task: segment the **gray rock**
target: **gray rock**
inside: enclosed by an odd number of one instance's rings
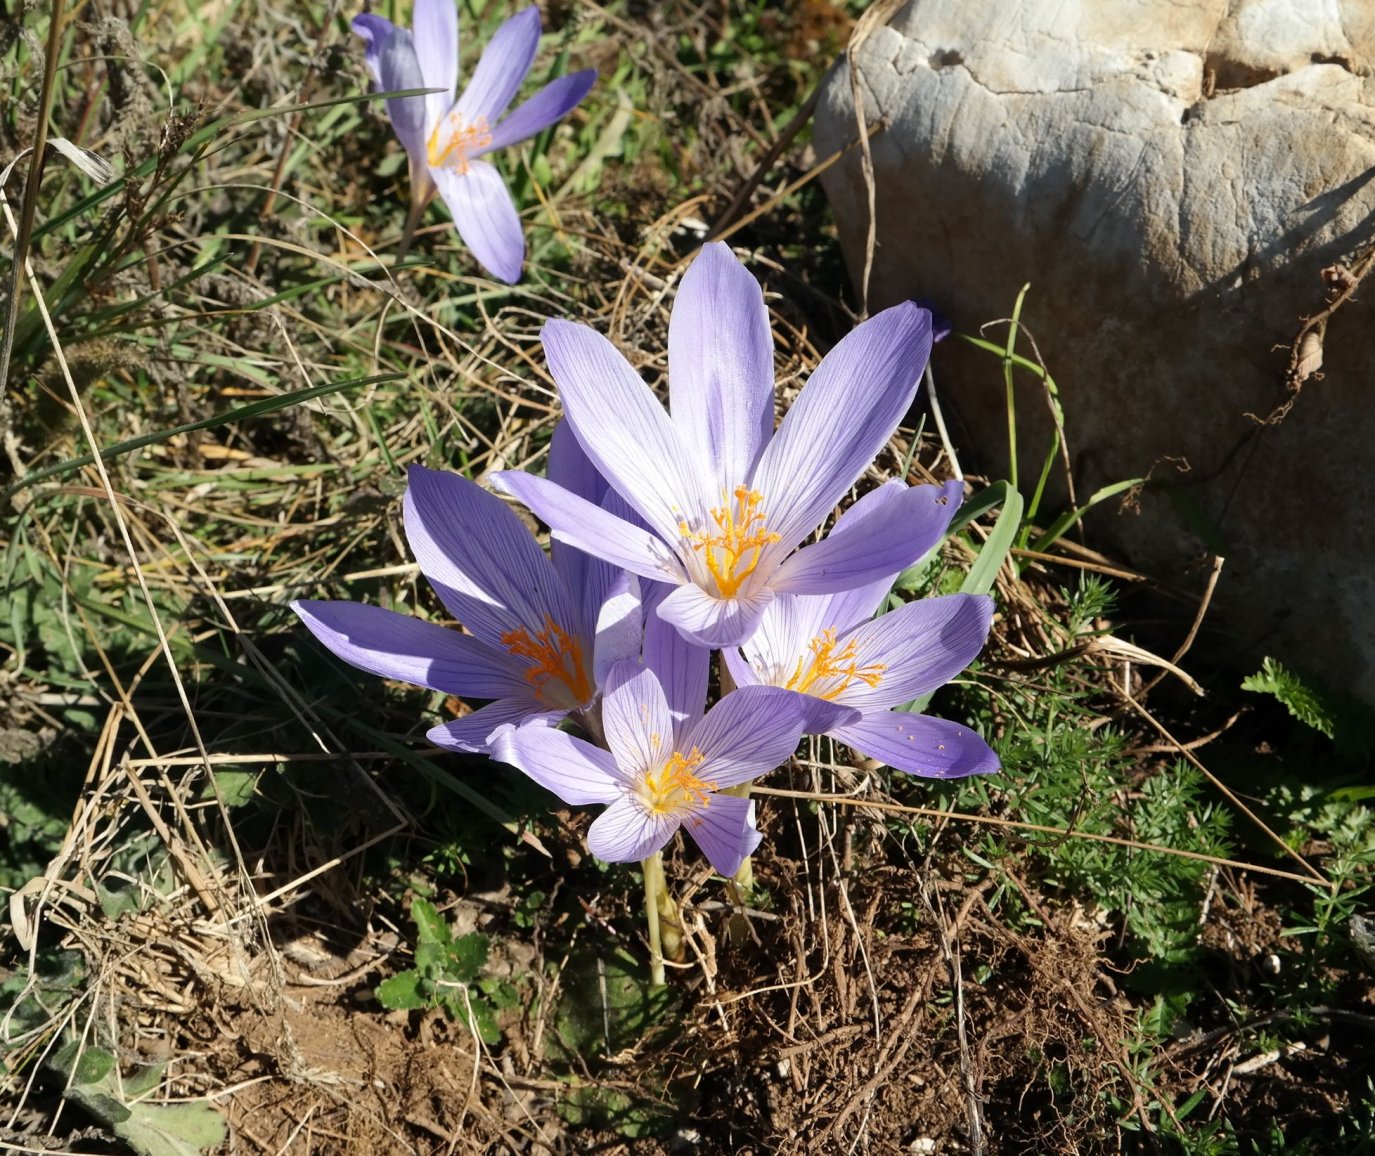
[[[865,40],[857,56],[865,117],[890,122],[872,141],[877,205],[870,308],[914,296],[931,297],[966,331],[1008,314],[1023,282],[1033,284],[1022,317],[1059,385],[1079,495],[1116,480],[1150,473],[1165,486],[1146,492],[1139,514],[1100,512],[1090,516],[1090,540],[1122,550],[1140,566],[1198,591],[1203,583],[1187,566],[1216,545],[1228,556],[1211,625],[1224,625],[1234,657],[1248,663],[1269,652],[1375,700],[1375,476],[1368,456],[1375,441],[1375,334],[1368,299],[1375,299],[1375,279],[1336,313],[1326,333],[1324,377],[1308,379],[1283,422],[1260,429],[1248,414],[1265,417],[1284,399],[1288,349],[1302,321],[1327,303],[1322,271],[1375,239],[1375,7],[1371,0],[1240,0],[1183,4],[1160,0],[919,0]],[[995,358],[948,341],[934,359],[943,405],[957,411],[955,442],[976,463],[1005,474],[1007,447],[1001,369]],[[859,149],[823,177],[856,282],[864,266],[868,221]],[[826,83],[816,128],[818,153],[828,155],[857,137],[848,66],[842,61]],[[1045,406],[1028,378],[1020,394],[1022,477],[1034,477],[1049,437]]]

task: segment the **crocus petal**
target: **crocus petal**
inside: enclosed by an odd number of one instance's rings
[[[678,818],[649,812],[630,797],[624,796],[615,801],[593,823],[588,831],[587,842],[590,851],[605,862],[630,862],[641,861],[662,848],[672,837],[679,826]]]
[[[764,451],[752,484],[765,498],[770,527],[789,549],[816,528],[878,453],[913,400],[931,345],[930,314],[908,302],[880,312],[851,331],[824,357]]]
[[[861,666],[881,665],[885,668],[877,687],[857,681],[840,696],[840,700],[866,713],[893,707],[932,692],[966,668],[978,655],[986,643],[994,610],[993,599],[987,596],[956,594],[911,602],[873,620],[860,624],[842,638],[842,642],[855,641]]]
[[[426,735],[429,742],[441,748],[466,753],[493,753],[498,733],[513,725],[539,724],[550,728],[567,714],[563,711],[546,711],[531,695],[524,698],[502,699],[484,706],[466,716],[432,727]]]
[[[777,767],[793,753],[803,733],[825,733],[844,723],[859,720],[858,712],[829,702],[773,686],[756,686],[737,689],[724,696],[692,731],[680,740],[680,749],[696,748],[704,757],[696,772],[699,778],[723,788],[750,781]]]
[[[564,117],[578,105],[597,79],[597,71],[588,69],[557,78],[521,104],[500,122],[492,132],[490,141],[476,155],[516,144],[536,134]]]
[[[499,499],[459,474],[412,466],[403,506],[406,534],[421,570],[452,614],[478,638],[498,648],[505,633],[523,627],[528,631],[545,630],[548,617],[573,637],[586,637],[591,631],[546,556],[518,516]]]
[[[600,505],[607,489],[606,484],[588,458],[565,421],[561,419],[556,425],[550,442],[546,475],[549,481],[584,500]],[[551,544],[550,555],[555,567],[572,591],[582,592],[584,608],[590,618],[595,617],[617,576],[618,569],[556,539]]]
[[[556,381],[567,419],[591,461],[608,482],[665,542],[677,542],[683,520],[706,519],[706,510],[720,499],[709,491],[708,478],[657,398],[608,339],[586,326],[553,319],[545,324],[541,336],[551,374]]]
[[[939,541],[959,504],[951,500],[942,486],[912,487],[872,512],[860,522],[841,527],[820,542],[804,547],[786,560],[770,580],[770,586],[779,593],[822,594],[891,579],[926,553]]]
[[[427,88],[410,32],[397,27],[385,18],[371,14],[354,17],[350,28],[366,42],[365,62],[381,92]],[[386,107],[395,133],[410,157],[413,168],[424,159],[425,151],[426,98],[421,96],[387,98]]]
[[[747,660],[765,682],[783,686],[797,673],[800,661],[804,666],[809,664],[808,654],[812,641],[836,623],[824,616],[830,604],[829,597],[784,595],[774,599],[767,608],[757,628],[743,645],[742,650]]]
[[[655,589],[646,603],[643,638],[643,658],[646,667],[655,673],[663,689],[675,726],[675,733],[681,734],[701,718],[705,708],[710,671],[711,649],[691,643],[681,635],[676,627],[657,614],[657,603],[674,588],[655,582]]]
[[[946,720],[896,711],[868,714],[856,722],[831,731],[832,736],[863,755],[877,759],[898,770],[918,776],[948,779],[995,772],[1001,768],[998,757],[981,737],[968,729]]]
[[[514,203],[500,175],[492,165],[484,161],[472,160],[462,172],[452,167],[430,167],[429,173],[449,209],[461,238],[487,272],[502,281],[513,283],[519,280],[525,256],[524,237]]]
[[[730,599],[714,598],[697,585],[683,584],[661,601],[657,609],[658,616],[670,623],[692,643],[706,648],[719,648],[742,644],[754,632],[766,607],[773,596],[767,587],[761,586],[748,595]]]
[[[457,91],[459,56],[459,32],[456,0],[415,0],[412,18],[414,49],[426,87],[441,89],[438,93],[427,94],[425,98],[427,136],[453,105]]]
[[[720,651],[721,658],[727,672],[737,688],[758,685],[762,682],[760,677],[738,649],[734,648],[725,648]]]
[[[502,752],[507,761],[570,805],[582,805],[613,802],[624,795],[623,777],[609,753],[561,730],[536,724],[519,726],[503,735]]]
[[[555,538],[643,577],[676,583],[686,580],[681,567],[662,542],[652,534],[567,491],[543,478],[520,471],[501,471],[487,476],[493,489],[512,495],[549,526]]]
[[[492,126],[504,112],[523,82],[533,62],[540,37],[540,13],[536,7],[529,7],[513,15],[498,28],[484,49],[477,66],[455,109],[462,122],[470,124],[482,117]]]
[[[727,494],[751,476],[758,458],[774,427],[774,370],[772,333],[760,285],[723,242],[706,244],[684,274],[671,313],[668,341],[670,408],[674,424],[697,457],[713,466],[715,488]]]
[[[611,667],[618,662],[634,660],[638,657],[644,634],[644,620],[638,578],[622,570],[613,583],[597,615],[595,633],[593,660],[594,681],[602,686]],[[613,569],[594,560],[595,565]]]
[[[695,808],[682,822],[683,829],[693,838],[715,870],[727,879],[734,877],[745,859],[754,852],[763,839],[755,824],[755,806],[754,801],[718,793],[712,795],[706,804]]]
[[[607,746],[619,767],[632,775],[636,772],[655,769],[665,762],[674,749],[674,725],[664,693],[658,679],[652,671],[632,661],[615,665],[608,674],[602,701],[602,721]]]
[[[291,606],[318,640],[338,657],[360,669],[384,678],[398,679],[445,693],[490,699],[530,693],[518,663],[509,654],[491,648],[474,637],[383,608],[356,602],[297,600]]]

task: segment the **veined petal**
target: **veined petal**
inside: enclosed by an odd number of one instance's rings
[[[822,613],[825,623],[842,631],[870,618],[883,606],[899,571],[852,589],[823,596],[828,602]],[[865,495],[840,517],[827,538],[843,540],[860,529],[868,518],[887,508],[891,502],[903,501],[910,488],[899,479],[892,479]],[[963,484],[955,479],[940,486],[924,486],[918,488],[931,493],[932,503],[939,505],[938,496],[945,499],[945,505],[940,507],[945,513],[944,524],[933,523],[926,529],[934,534],[918,555],[914,565],[938,546],[952,517],[962,503]],[[913,545],[914,550],[923,544],[917,533],[918,540]]]
[[[757,627],[741,648],[749,664],[766,683],[785,686],[800,662],[804,661],[811,641],[834,623],[825,616],[831,602],[828,596],[805,597],[793,595],[783,595],[775,598],[766,609]]]
[[[464,123],[472,123],[481,117],[493,125],[508,106],[523,82],[533,62],[540,36],[540,12],[532,6],[514,14],[499,27],[483,50],[473,75],[457,103],[456,111]]]
[[[459,32],[456,0],[414,0],[412,20],[414,48],[426,86],[443,90],[426,96],[426,135],[433,130],[454,103],[457,88],[459,57]]]
[[[633,662],[623,662],[615,665],[608,674],[602,701],[602,720],[607,746],[621,770],[633,779],[637,772],[657,769],[675,751],[675,733],[673,721],[662,687],[653,672]]]
[[[675,726],[675,734],[684,733],[702,717],[705,707],[710,671],[711,649],[688,642],[675,627],[657,614],[657,604],[672,588],[656,583],[654,592],[646,603],[643,640],[643,659],[646,667],[655,673],[664,691]]]
[[[600,505],[607,489],[606,484],[587,457],[565,420],[560,419],[556,425],[550,442],[546,475],[548,481],[587,501]],[[584,607],[590,620],[596,617],[620,569],[554,538],[549,553],[556,570],[565,580],[570,590],[581,594]]]
[[[494,489],[512,495],[549,526],[554,537],[588,553],[643,577],[674,583],[687,580],[679,563],[659,538],[542,478],[519,471],[502,471],[488,475],[487,480]]]
[[[831,735],[861,754],[877,759],[898,770],[918,776],[947,779],[994,772],[1000,769],[998,757],[981,737],[968,729],[945,720],[895,710],[866,715],[856,722],[833,730]]]
[[[906,302],[875,315],[847,334],[822,360],[763,453],[752,483],[767,498],[771,529],[786,543],[797,543],[817,527],[881,449],[912,402],[931,347],[930,313]]]
[[[859,662],[866,666],[879,665],[885,669],[876,687],[857,682],[838,699],[865,712],[890,708],[932,692],[966,668],[986,645],[994,610],[993,598],[980,595],[955,594],[915,601],[859,625],[842,637],[842,642],[855,642]]]
[[[926,554],[944,533],[959,504],[943,486],[911,487],[859,521],[847,524],[844,517],[834,532],[821,541],[802,548],[785,560],[769,582],[772,588],[779,593],[822,594],[880,582],[886,578],[889,585],[897,574]]]
[[[706,244],[682,278],[671,313],[668,342],[670,405],[673,421],[697,458],[711,464],[716,489],[726,493],[750,478],[763,447],[773,433],[775,389],[772,332],[760,285],[723,242]]]
[[[725,695],[681,741],[680,746],[695,746],[704,759],[696,771],[697,777],[723,788],[750,781],[774,769],[792,755],[803,733],[825,733],[841,723],[858,719],[858,712],[825,701],[770,685],[739,688]]]
[[[621,776],[610,753],[555,728],[535,724],[520,726],[503,736],[502,752],[507,761],[571,806],[613,802],[624,794]]]
[[[365,62],[380,91],[387,92],[423,88],[427,87],[410,33],[380,16],[365,14],[353,18],[351,29],[365,41]],[[412,168],[425,157],[426,96],[387,98],[386,107],[395,133],[411,159]]]
[[[590,629],[549,561],[519,517],[498,498],[459,474],[414,466],[410,468],[404,504],[406,535],[421,569],[451,613],[476,636],[493,647],[502,646],[502,635],[521,628],[531,631],[545,630],[548,617],[572,637],[588,637]]]
[[[723,649],[719,652],[723,663],[736,688],[740,688],[761,684],[761,679],[754,669],[737,648],[732,647]]]
[[[620,570],[596,616],[593,662],[594,681],[602,686],[611,667],[618,662],[637,660],[644,636],[644,616],[638,578]],[[597,560],[591,560],[594,566],[611,570],[608,565]]]
[[[591,461],[607,481],[666,543],[677,543],[683,520],[705,519],[708,508],[721,499],[709,491],[706,477],[659,401],[607,338],[586,326],[553,319],[545,324],[541,335],[550,371],[556,382],[568,421]]]
[[[716,872],[728,879],[734,876],[745,859],[754,852],[763,840],[755,822],[755,806],[754,801],[716,792],[704,805],[695,807],[682,822],[682,827],[696,842]]]
[[[511,284],[519,280],[525,256],[524,237],[514,203],[499,173],[489,162],[471,159],[462,170],[445,166],[430,166],[428,171],[452,215],[461,238],[485,270],[500,280]]]
[[[476,155],[516,144],[540,132],[545,128],[561,119],[580,103],[595,82],[597,75],[595,70],[589,69],[562,76],[552,81],[516,108],[498,124],[492,132],[490,141]]]
[[[588,849],[596,856],[606,862],[640,862],[666,845],[680,825],[676,817],[647,811],[629,796],[621,796],[593,822],[587,837]]]
[[[773,595],[768,587],[762,586],[749,594],[731,599],[717,599],[696,585],[684,582],[659,603],[657,615],[672,625],[690,642],[708,649],[739,645],[753,633]]]
[[[463,717],[432,727],[426,734],[428,741],[438,747],[464,753],[493,753],[499,733],[510,726],[526,724],[551,727],[566,715],[566,711],[548,711],[531,696],[523,698],[503,699],[490,703]]]
[[[346,601],[297,600],[290,605],[318,640],[338,657],[361,670],[385,678],[396,679],[450,694],[489,699],[526,695],[530,689],[517,662],[507,652],[494,649],[476,638],[425,621],[376,606]]]

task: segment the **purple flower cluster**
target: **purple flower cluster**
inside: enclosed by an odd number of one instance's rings
[[[570,804],[606,804],[588,834],[591,851],[607,861],[644,860],[683,827],[721,874],[732,876],[759,841],[753,802],[725,791],[749,783],[786,760],[804,734],[825,734],[913,775],[947,778],[998,770],[997,757],[979,735],[948,722],[893,709],[946,683],[976,657],[986,641],[994,607],[987,596],[952,595],[917,601],[876,617],[897,574],[938,545],[961,499],[960,483],[914,487],[892,480],[855,502],[824,539],[805,545],[868,468],[912,402],[932,344],[930,313],[912,304],[897,305],[860,324],[825,357],[775,430],[772,335],[760,286],[723,243],[706,245],[678,286],[669,331],[669,412],[606,337],[583,325],[550,320],[541,337],[566,415],[551,446],[547,477],[504,471],[490,480],[549,524],[554,545],[548,557],[503,501],[458,475],[412,468],[405,503],[406,533],[421,570],[466,634],[358,602],[299,601],[293,608],[329,650],[360,669],[490,704],[428,733],[443,748],[487,754],[517,767]],[[710,657],[717,650],[735,688],[706,710]],[[595,743],[559,727],[566,718]]]

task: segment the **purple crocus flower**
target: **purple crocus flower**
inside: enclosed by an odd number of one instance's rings
[[[367,42],[365,61],[380,90],[439,89],[424,96],[394,97],[387,100],[388,115],[410,161],[413,218],[438,191],[449,208],[461,237],[485,269],[506,283],[518,281],[524,259],[524,239],[515,206],[496,168],[479,157],[531,137],[562,118],[580,102],[596,79],[595,70],[584,70],[554,80],[506,116],[506,111],[532,65],[540,35],[540,14],[534,6],[518,12],[502,24],[484,50],[468,86],[457,97],[459,40],[456,0],[415,0],[411,31],[370,12],[354,18],[350,27]]]
[[[986,643],[994,607],[988,596],[957,594],[914,601],[875,618],[896,575],[891,574],[864,587],[832,595],[781,595],[765,609],[758,629],[741,649],[723,651],[723,659],[738,687],[771,683],[855,709],[857,713],[824,732],[859,752],[907,773],[926,777],[951,778],[996,771],[1000,765],[996,755],[978,734],[948,721],[892,709],[935,690],[969,665]],[[916,507],[910,532],[924,553],[938,543],[960,502],[961,482],[909,488],[893,480],[864,497],[839,520],[829,539],[840,542],[863,538],[865,522],[882,519],[886,506]]]
[[[905,302],[859,325],[824,358],[774,433],[773,353],[769,318],[759,285],[724,243],[707,244],[682,279],[670,321],[668,359],[671,417],[609,340],[586,326],[552,319],[543,327],[542,343],[570,425],[590,459],[644,524],[634,524],[565,492],[549,480],[513,471],[492,476],[492,484],[515,495],[550,526],[554,536],[636,574],[675,586],[657,612],[701,647],[737,646],[750,636],[769,602],[780,593],[819,594],[851,589],[900,570],[916,559],[906,534],[907,501],[897,500],[844,546],[827,540],[796,549],[822,522],[884,445],[913,399],[931,347],[930,313]]]
[[[706,713],[677,722],[656,672],[646,666],[623,661],[609,671],[600,712],[607,750],[554,728],[526,725],[504,731],[502,756],[571,805],[608,804],[589,829],[588,845],[593,854],[608,862],[639,862],[663,847],[681,827],[695,840],[717,872],[731,878],[760,842],[752,801],[722,792],[768,773],[792,754],[803,732],[828,727],[855,712],[777,687],[753,687],[729,693]]]
[[[300,600],[291,605],[314,635],[339,658],[364,671],[464,697],[495,700],[469,715],[431,728],[427,737],[435,744],[452,750],[499,753],[490,740],[494,731],[511,723],[533,721],[548,725],[593,703],[612,663],[639,655],[644,634],[637,585],[629,576],[563,546],[547,557],[518,516],[499,499],[460,475],[412,466],[405,498],[405,531],[421,570],[448,609],[471,633],[465,634],[379,607],[355,602]],[[579,473],[580,452],[557,453],[558,437],[550,455],[550,472],[595,499],[587,484],[591,470]]]

